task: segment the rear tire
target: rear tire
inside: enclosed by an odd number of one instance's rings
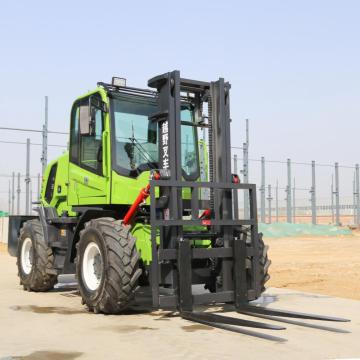
[[[20,284],[28,291],[42,292],[50,290],[53,288],[57,281],[56,271],[54,269],[54,258],[52,250],[47,244],[44,238],[42,227],[38,219],[34,219],[25,222],[21,228],[20,233],[17,254],[18,275],[20,279]]]
[[[139,256],[136,250],[135,244],[135,240],[130,231],[130,227],[122,225],[121,221],[110,218],[100,218],[91,220],[85,224],[85,228],[80,233],[80,239],[77,245],[76,270],[80,293],[82,297],[82,302],[87,305],[90,311],[112,314],[120,313],[128,307],[134,297],[141,271],[139,267]]]

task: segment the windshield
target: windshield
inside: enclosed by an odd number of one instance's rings
[[[138,176],[141,172],[158,168],[157,123],[149,121],[148,117],[158,111],[155,100],[146,98],[123,95],[113,100],[113,116],[115,135],[114,153],[115,166],[120,173],[124,175],[134,177]],[[196,127],[185,125],[181,125],[181,137],[182,141],[181,154],[183,173],[184,177],[193,177],[192,180],[197,179],[198,169],[198,154],[196,138]],[[181,121],[193,122],[193,113],[188,106],[183,105],[181,112]]]

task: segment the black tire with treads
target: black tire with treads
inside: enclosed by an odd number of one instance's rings
[[[41,292],[51,290],[57,282],[57,274],[54,268],[54,257],[52,249],[47,244],[44,238],[43,231],[40,221],[37,219],[32,219],[24,223],[20,231],[17,253],[17,257],[18,275],[20,279],[20,284],[24,286],[24,290],[30,291]],[[32,243],[32,267],[30,273],[26,274],[23,270],[21,262],[21,249],[26,238],[30,238]]]
[[[268,257],[268,246],[264,244],[263,238],[263,234],[259,232],[259,239],[258,237],[259,245],[259,257],[260,269],[260,273],[261,291],[264,292],[266,288],[265,286],[266,282],[270,279],[269,271],[268,271],[271,264],[271,260]]]
[[[258,292],[254,292],[248,293],[248,301],[256,300],[266,289],[266,282],[270,279],[269,270],[271,263],[270,259],[268,257],[268,246],[264,242],[262,233],[258,233],[258,246],[257,250],[258,254],[258,263],[257,263],[259,270],[260,278],[259,276],[257,287],[260,291]],[[247,275],[248,290],[252,290],[254,288],[253,279],[253,275],[254,257],[251,256],[246,259]],[[248,246],[252,245],[249,241]]]
[[[129,226],[122,225],[121,221],[110,218],[97,218],[86,223],[84,228],[80,233],[80,239],[77,245],[76,268],[76,272],[83,303],[87,305],[90,311],[112,314],[120,313],[128,307],[134,297],[141,271],[139,267],[139,256],[136,249],[135,244],[136,239],[132,236]],[[95,242],[100,250],[102,260],[101,264],[102,268],[102,273],[99,285],[96,290],[90,290],[87,286],[82,273],[83,265],[82,267],[84,253],[87,246],[90,242]]]

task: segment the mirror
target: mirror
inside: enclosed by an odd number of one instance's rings
[[[96,132],[95,126],[96,118],[95,120],[97,109],[104,112],[106,109],[106,105],[98,96],[94,95],[83,101],[83,102],[80,106],[80,120],[79,118],[80,126],[80,134],[87,136],[94,136]]]

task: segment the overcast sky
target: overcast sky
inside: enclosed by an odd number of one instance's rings
[[[267,159],[303,161],[317,160],[322,163],[340,163],[348,166],[360,161],[358,146],[360,110],[360,50],[359,46],[360,24],[360,1],[224,1],[98,1],[2,1],[0,15],[0,126],[41,128],[43,120],[44,94],[50,98],[50,130],[68,131],[70,108],[73,100],[79,95],[95,87],[98,81],[110,81],[113,75],[126,77],[130,86],[145,87],[149,77],[178,68],[183,76],[208,81],[224,77],[232,83],[231,106],[233,145],[241,146],[244,139],[244,118],[251,120],[251,158],[257,159],[264,155]],[[25,170],[25,145],[0,144],[0,175]],[[0,130],[0,141],[24,141],[28,134],[34,143],[40,143],[41,137],[35,134],[16,133]],[[267,183],[285,183],[285,166],[271,165],[267,169]],[[318,187],[324,197],[329,191],[331,168],[324,168],[319,171]],[[309,168],[299,166],[293,170],[299,187],[309,187]],[[352,170],[343,169],[342,176],[344,195],[351,196]],[[40,171],[40,146],[32,146],[32,175]],[[0,178],[0,207],[6,207],[8,179]],[[67,138],[61,135],[50,135],[49,144],[66,144]],[[252,180],[258,182],[259,163],[252,162]],[[60,152],[60,148],[52,148],[49,152],[50,159]]]

